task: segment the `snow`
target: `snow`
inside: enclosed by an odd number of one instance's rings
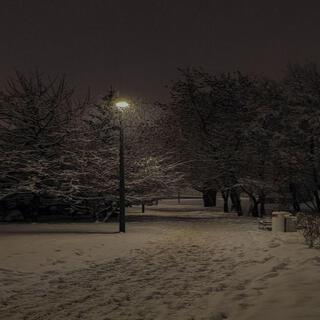
[[[99,319],[107,320],[142,319],[214,320],[223,319],[251,320],[290,319],[320,319],[320,252],[315,249],[308,249],[299,233],[275,233],[258,230],[256,220],[197,208],[172,204],[160,206],[159,211],[152,207],[144,214],[137,214],[138,207],[130,209],[127,234],[114,233],[118,227],[115,223],[99,224],[56,224],[0,225],[0,319]]]

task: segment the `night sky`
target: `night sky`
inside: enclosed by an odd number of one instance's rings
[[[81,89],[90,86],[94,95],[103,93],[112,85],[125,95],[142,98],[148,101],[166,98],[167,92],[164,86],[177,76],[177,67],[200,66],[212,72],[230,71],[238,69],[245,72],[261,73],[273,77],[280,77],[288,62],[312,60],[320,63],[320,1],[266,0],[127,0],[0,0],[0,78],[1,82],[9,76],[15,68],[27,71],[37,68],[52,75],[64,73]]]

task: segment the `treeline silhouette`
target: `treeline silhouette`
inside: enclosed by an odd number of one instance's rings
[[[123,120],[125,131],[126,180],[127,204],[144,203],[186,187],[190,187],[202,192],[205,206],[214,206],[217,192],[221,193],[224,200],[224,212],[234,210],[242,216],[241,194],[248,196],[251,204],[249,214],[254,216],[265,215],[267,203],[273,202],[275,207],[296,212],[307,209],[320,213],[319,181],[320,157],[320,74],[315,63],[289,65],[283,78],[277,81],[258,76],[250,76],[239,72],[216,74],[211,74],[201,69],[189,68],[180,70],[178,78],[169,85],[170,99],[167,103],[146,104],[140,101],[131,101],[131,107],[121,114],[115,107],[116,92],[111,89],[101,98],[93,102],[89,95],[81,99],[76,98],[75,91],[63,77],[50,78],[38,72],[28,74],[16,72],[14,79],[9,79],[0,93],[0,201],[1,219],[8,220],[16,219],[36,220],[43,215],[85,216],[95,220],[104,220],[117,211],[118,203],[118,138],[119,116]]]

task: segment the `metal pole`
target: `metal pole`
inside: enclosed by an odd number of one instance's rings
[[[124,130],[122,122],[122,120],[120,117],[120,133],[119,160],[119,205],[120,209],[119,220],[119,232],[121,232],[125,233],[125,180],[124,159]]]

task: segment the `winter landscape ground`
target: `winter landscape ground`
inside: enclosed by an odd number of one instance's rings
[[[42,224],[0,225],[0,291],[0,319],[88,319],[92,320],[157,319],[211,320],[228,319],[246,320],[253,319],[295,319],[308,320],[320,318],[320,252],[316,249],[308,249],[299,233],[275,233],[258,230],[256,220],[202,209],[195,203],[186,202],[180,205],[162,201],[158,207],[148,208],[143,216],[137,213],[138,208],[130,208],[127,234],[116,233],[117,225],[113,223],[101,224]]]

